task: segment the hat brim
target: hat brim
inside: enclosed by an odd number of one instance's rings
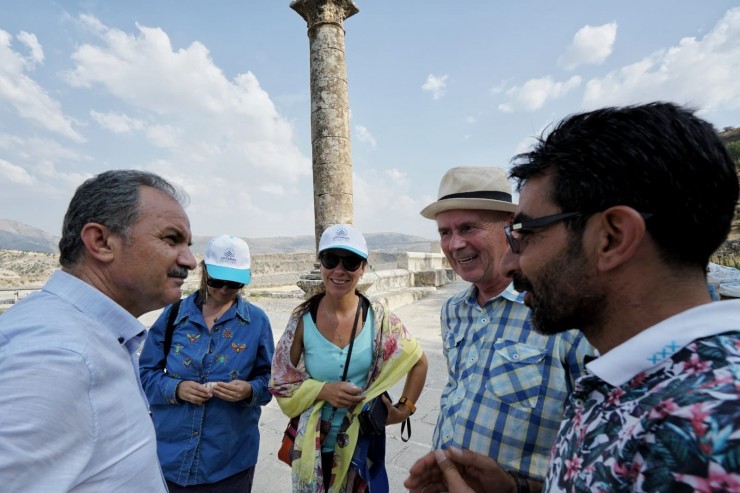
[[[251,269],[237,269],[206,264],[208,275],[212,278],[221,280],[238,282],[246,285],[250,283],[251,279]]]
[[[450,210],[489,210],[507,212],[514,212],[518,206],[510,202],[489,199],[471,198],[450,198],[435,202],[424,208],[420,213],[425,218],[434,220],[439,213]]]
[[[365,260],[369,257],[367,253],[347,245],[331,245],[319,251],[319,254],[325,251],[332,250],[345,250],[355,254],[359,256]]]

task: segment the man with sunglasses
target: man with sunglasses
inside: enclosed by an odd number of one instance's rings
[[[676,492],[681,491],[740,491],[740,300],[713,302],[707,289],[705,268],[711,255],[727,237],[738,198],[738,170],[712,125],[678,105],[660,102],[643,105],[603,109],[567,117],[529,153],[518,156],[510,175],[519,181],[520,202],[512,225],[506,230],[511,248],[500,265],[518,288],[526,291],[535,329],[552,335],[576,326],[600,352],[601,356],[587,365],[587,371],[569,398],[544,485],[544,491]],[[413,467],[406,485],[412,492],[445,490],[450,492],[491,491],[484,484],[499,484],[501,491],[513,491],[514,484],[494,461],[469,451],[455,450],[423,458]]]
[[[584,357],[594,350],[576,330],[553,336],[544,336],[531,330],[529,309],[524,305],[524,294],[517,292],[499,268],[500,260],[508,248],[504,229],[511,221],[516,205],[512,203],[511,189],[504,170],[491,167],[457,167],[449,170],[441,180],[437,201],[422,210],[422,216],[436,220],[442,249],[454,271],[472,285],[445,301],[441,311],[442,340],[449,376],[440,400],[440,411],[433,437],[433,448],[465,448],[490,456],[501,464],[526,488],[528,479],[542,481],[546,472],[549,450],[554,442],[566,398],[583,369]]]
[[[157,433],[158,454],[170,493],[184,492],[243,493],[251,491],[258,454],[260,435],[258,425],[262,408],[272,399],[268,389],[274,345],[270,322],[264,311],[241,296],[240,291],[251,279],[251,255],[246,241],[230,235],[222,235],[209,240],[202,263],[200,289],[181,301],[166,308],[152,327],[140,358],[141,381],[151,404],[152,417]]]

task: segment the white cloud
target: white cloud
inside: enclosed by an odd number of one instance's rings
[[[373,150],[377,147],[377,143],[375,138],[365,126],[359,125],[355,125],[355,135],[358,141],[368,143]]]
[[[95,111],[90,111],[91,117],[102,127],[116,134],[132,133],[133,131],[142,130],[145,126],[144,122],[124,114],[106,113],[102,113]]]
[[[191,204],[188,210],[194,232],[199,235],[218,228],[215,234],[227,229],[219,223],[231,224],[228,233],[250,235],[249,224],[261,224],[263,234],[304,234],[311,231],[312,210],[299,205],[312,202],[311,160],[296,146],[292,124],[278,112],[270,97],[253,73],[245,72],[230,78],[214,63],[206,46],[196,40],[183,47],[173,47],[168,34],[159,28],[138,25],[132,33],[107,26],[92,16],[80,16],[80,23],[98,40],[78,46],[71,56],[74,66],[63,75],[67,83],[80,91],[93,90],[111,97],[116,110],[99,105],[90,115],[98,124],[114,133],[141,131],[150,147],[137,143],[137,150],[143,158],[136,162],[139,166],[162,174],[185,188],[191,194]],[[275,196],[292,198],[276,203]]]
[[[20,32],[16,38],[29,49],[30,53],[29,61],[32,66],[38,64],[43,63],[44,59],[45,59],[43,50],[35,35],[24,31]]]
[[[728,10],[720,21],[703,38],[689,37],[683,38],[677,45],[665,50],[656,52],[632,64],[611,72],[602,78],[589,80],[586,85],[583,103],[586,108],[616,104],[627,104],[655,100],[669,100],[698,107],[703,111],[723,109],[727,110],[740,108],[740,11],[739,7]]]
[[[430,74],[425,82],[421,87],[422,90],[432,93],[432,97],[436,100],[441,98],[446,92],[448,75],[447,74],[440,76]]]
[[[84,138],[72,128],[71,120],[64,115],[59,102],[51,98],[39,84],[26,74],[26,70],[32,69],[34,64],[43,59],[43,52],[35,37],[26,33],[20,38],[25,45],[31,49],[31,58],[25,58],[11,47],[11,35],[5,31],[0,30],[0,102],[4,102],[14,109],[18,115],[49,131],[56,133],[77,142],[84,142]]]
[[[397,169],[382,171],[371,169],[361,174],[355,172],[353,177],[355,225],[363,232],[395,232],[404,233],[418,231],[421,218],[419,211],[428,204],[425,198],[412,197],[410,193],[410,180],[407,172]],[[390,223],[387,218],[393,218]],[[431,226],[430,221],[430,231],[434,231]]]
[[[533,111],[540,109],[548,100],[561,98],[570,91],[580,86],[582,79],[578,76],[573,76],[564,82],[555,82],[551,76],[548,76],[536,79],[532,79],[526,82],[521,86],[515,86],[506,91],[506,95],[510,98],[509,102],[498,105],[498,109],[503,112],[513,112],[518,110]]]
[[[0,176],[3,176],[3,179],[8,181],[11,183],[19,185],[30,186],[35,182],[34,178],[23,168],[0,158]]]
[[[581,28],[574,36],[572,41],[565,54],[561,56],[558,62],[559,66],[567,70],[571,70],[581,65],[588,64],[598,65],[602,63],[611,55],[617,32],[617,22],[612,22],[598,26],[593,26],[587,25]]]

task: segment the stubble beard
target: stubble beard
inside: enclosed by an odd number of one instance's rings
[[[571,241],[563,255],[543,269],[538,277],[536,296],[531,296],[531,321],[533,329],[544,335],[554,335],[576,328],[588,336],[599,328],[605,304],[605,295],[595,282],[587,267],[582,247],[578,241]]]

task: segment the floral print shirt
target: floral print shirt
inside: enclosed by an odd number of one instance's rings
[[[740,323],[740,300],[716,302],[697,307],[670,318],[644,331],[587,365],[590,374],[579,380],[568,404],[557,442],[552,452],[549,472],[544,491],[608,492],[732,492],[740,492]]]

